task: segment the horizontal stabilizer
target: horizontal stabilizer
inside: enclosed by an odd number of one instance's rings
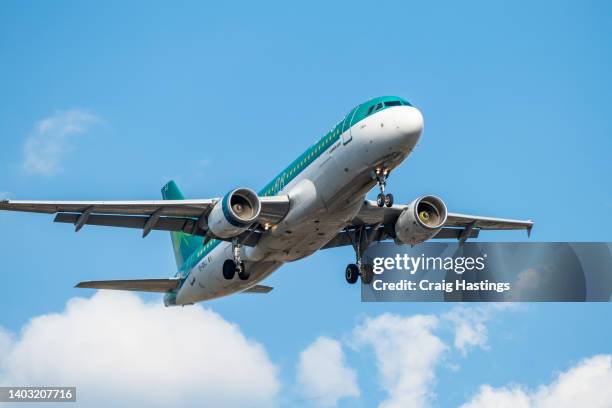
[[[263,294],[268,293],[273,290],[273,287],[262,285],[256,285],[242,292],[243,293],[256,293]]]
[[[104,289],[117,290],[140,291],[145,292],[169,292],[178,288],[180,283],[180,279],[141,279],[139,280],[117,280],[95,281],[87,281],[78,283],[75,287],[78,288]]]

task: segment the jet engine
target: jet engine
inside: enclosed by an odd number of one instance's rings
[[[445,204],[440,198],[433,196],[423,196],[413,201],[402,211],[395,224],[395,232],[397,240],[407,244],[414,245],[425,241],[435,236],[441,229],[446,222],[447,214],[447,209]]]
[[[216,237],[223,238],[231,238],[237,236],[246,230],[252,224],[253,224],[259,215],[261,207],[260,201],[257,195],[253,190],[246,188],[238,188],[226,194],[223,198],[215,204],[208,217],[208,225],[210,230]]]

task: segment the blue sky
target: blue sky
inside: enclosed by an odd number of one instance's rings
[[[246,3],[214,4],[183,2],[174,8],[163,2],[107,2],[104,6],[75,2],[3,2],[0,6],[0,195],[16,199],[155,199],[166,180],[175,179],[188,198],[218,197],[236,185],[260,188],[357,104],[375,95],[401,95],[423,111],[426,128],[416,151],[390,178],[389,189],[401,203],[427,193],[442,196],[451,211],[536,220],[533,241],[609,241],[612,222],[610,101],[612,89],[612,7],[604,2],[450,2],[432,7],[421,3],[392,1],[380,4],[371,2]],[[266,282],[276,288],[269,296],[232,296],[203,305],[239,327],[246,337],[259,341],[279,370],[279,400],[299,407],[317,403],[302,397],[295,379],[299,353],[321,335],[342,342],[347,364],[356,370],[362,397],[340,399],[339,406],[371,406],[385,399],[374,353],[366,346],[351,348],[354,328],[382,314],[442,316],[454,307],[446,304],[361,304],[358,289],[345,284],[342,270],[354,258],[350,249],[335,249],[283,267]],[[72,288],[80,280],[161,277],[175,273],[169,236],[159,231],[142,240],[138,231],[87,227],[75,235],[71,227],[52,223],[50,216],[0,213],[0,246],[4,265],[0,325],[17,336],[31,317],[62,311],[70,298],[94,294]],[[435,406],[456,406],[468,401],[485,382],[497,387],[516,382],[529,387],[550,383],[556,374],[595,354],[612,354],[609,304],[530,304],[516,310],[495,312],[487,321],[488,340],[466,355],[451,350],[435,371]],[[526,240],[523,233],[482,233],[482,240],[502,241]],[[32,168],[27,155],[38,148],[51,163]],[[78,128],[65,136],[52,132],[67,123]],[[438,335],[452,345],[452,331]],[[162,301],[155,296],[142,296],[146,301]]]

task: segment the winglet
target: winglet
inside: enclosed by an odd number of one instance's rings
[[[528,238],[530,238],[532,229],[533,227],[533,222],[530,220],[528,221],[532,222],[530,226],[527,227],[527,232]]]

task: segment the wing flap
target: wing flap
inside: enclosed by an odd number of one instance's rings
[[[463,237],[466,229],[462,228],[443,228],[431,239],[460,239],[477,238],[479,235],[479,230],[475,229],[471,229],[467,234],[467,236]],[[333,248],[343,246],[353,245],[353,242],[357,242],[356,232],[353,230],[349,230],[348,232],[344,231],[340,232],[329,242],[321,248],[324,249]],[[378,228],[371,236],[371,242],[376,242],[394,238],[383,228]],[[370,234],[369,230],[366,230],[368,234]]]
[[[431,239],[458,239],[462,238],[466,230],[467,229],[461,228],[443,228]],[[465,239],[470,238],[477,238],[479,235],[479,229],[471,229],[465,237]]]
[[[532,220],[521,220],[498,218],[452,213],[448,213],[447,220],[445,225],[455,227],[466,227],[472,223],[474,228],[489,230],[519,230],[524,229],[529,232],[534,224]]]
[[[144,229],[145,224],[149,221],[149,217],[135,216],[113,215],[94,214],[88,216],[82,225],[88,225]],[[205,237],[207,232],[198,226],[197,220],[184,218],[172,217],[160,217],[152,227],[151,225],[151,230],[175,231],[181,231],[193,235]],[[248,230],[237,237],[239,243],[243,245],[252,247],[256,245],[261,235],[260,231]],[[55,216],[54,222],[65,223],[77,225],[81,214],[65,213],[60,213]],[[216,238],[222,240],[231,241],[231,238],[224,239]]]
[[[137,216],[109,215],[93,214],[88,217],[85,225],[107,226],[128,228],[143,229],[149,217]],[[184,218],[168,217],[161,217],[156,223],[153,229],[157,230],[193,232],[193,228],[196,224],[194,220]],[[55,216],[54,222],[76,224],[81,214],[67,213],[60,213]],[[203,235],[197,233],[193,235]]]
[[[139,291],[146,292],[170,292],[179,288],[180,283],[180,279],[138,279],[136,280],[115,280],[93,281],[86,281],[78,283],[75,287],[80,288],[116,290]]]

